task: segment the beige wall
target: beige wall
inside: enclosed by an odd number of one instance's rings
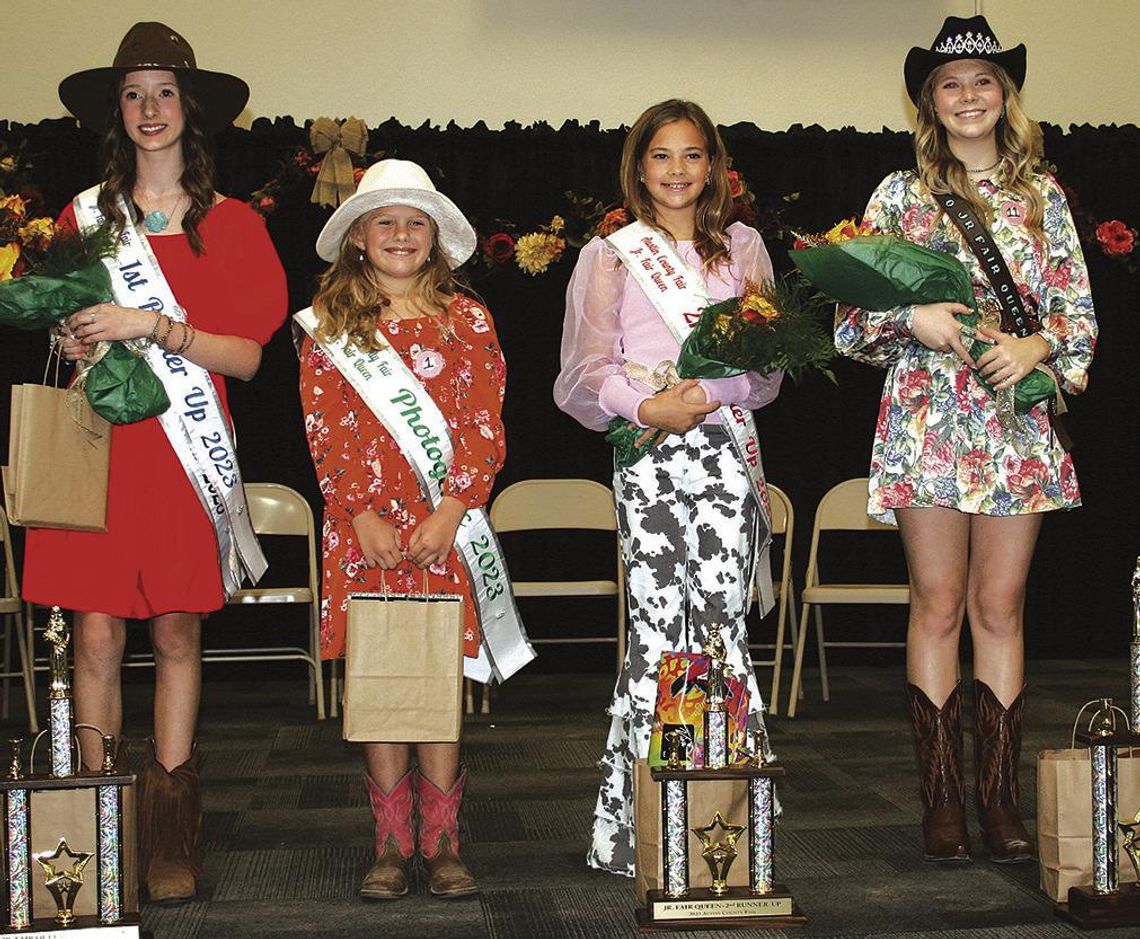
[[[4,28],[0,33],[0,119],[31,122],[64,114],[54,89],[66,72],[109,64],[121,35],[134,20],[159,19],[185,34],[197,52],[199,65],[240,74],[253,87],[250,103],[239,124],[261,116],[362,116],[371,126],[393,115],[405,124],[530,122],[598,119],[605,128],[629,122],[650,102],[673,96],[693,97],[722,125],[746,120],[773,131],[798,123],[838,127],[910,129],[914,117],[902,83],[902,62],[911,45],[929,46],[945,15],[969,16],[975,0],[260,0],[2,0]],[[1007,47],[1023,40],[1030,50],[1025,99],[1031,116],[1054,123],[1134,123],[1140,120],[1140,84],[1135,71],[1135,42],[1140,31],[1139,0],[984,0],[980,7]]]

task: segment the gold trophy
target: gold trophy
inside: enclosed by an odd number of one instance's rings
[[[139,925],[135,846],[133,776],[114,769],[115,739],[103,735],[103,763],[99,772],[84,772],[79,764],[67,651],[71,637],[60,608],[53,608],[45,635],[50,647],[49,725],[34,739],[25,765],[21,739],[10,740],[11,758],[6,776],[0,780],[4,868],[7,883],[0,915],[0,936],[19,936],[25,939],[55,939],[63,928],[77,939],[87,935],[104,939],[139,939],[144,936]],[[36,772],[37,744],[47,738],[48,772]],[[94,888],[82,892],[86,872]]]

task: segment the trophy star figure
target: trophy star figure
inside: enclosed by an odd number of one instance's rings
[[[713,879],[710,889],[713,894],[720,896],[728,892],[727,881],[728,872],[737,855],[736,842],[745,830],[744,826],[729,824],[718,810],[708,826],[690,829],[702,841],[702,856],[708,865]],[[724,833],[724,841],[714,840],[714,831],[718,828]]]
[[[1136,874],[1136,881],[1140,885],[1140,843],[1137,838],[1140,827],[1140,810],[1129,822],[1119,822],[1118,827],[1124,835],[1122,846],[1129,858]]]
[[[58,909],[55,918],[56,923],[62,926],[70,926],[75,920],[72,908],[75,897],[83,883],[83,871],[90,860],[95,856],[93,852],[74,852],[67,843],[66,838],[60,838],[57,846],[53,852],[42,851],[34,854],[34,858],[41,866],[45,874],[45,885],[55,900]],[[64,870],[56,862],[65,856],[72,862],[70,870]]]
[[[729,824],[718,810],[709,825],[702,828],[692,828],[692,832],[697,835],[706,849],[718,842],[713,842],[713,832],[718,827],[725,833],[724,846],[734,849],[739,836],[745,831],[745,826]]]

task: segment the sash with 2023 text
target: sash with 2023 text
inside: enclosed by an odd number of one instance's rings
[[[145,360],[161,381],[172,404],[158,419],[215,530],[224,591],[227,599],[240,589],[244,576],[256,583],[268,566],[255,535],[245,498],[232,432],[209,372],[179,355],[164,350],[156,343],[132,339],[127,344]],[[110,274],[115,302],[122,306],[154,311],[182,323],[186,313],[179,305],[148,241],[137,229],[124,202],[119,203],[126,220],[115,255],[104,262]],[[100,187],[95,186],[76,196],[73,204],[79,226],[86,231],[105,221],[97,203]]]
[[[442,486],[455,456],[448,422],[417,377],[389,345],[378,351],[362,351],[346,338],[326,343],[316,338],[317,321],[311,307],[294,314],[295,321],[313,339],[391,435],[414,472],[433,510],[444,497]],[[482,682],[506,680],[536,656],[527,637],[516,606],[501,548],[484,508],[468,509],[455,535],[456,549],[468,572],[480,623],[481,643],[478,658],[464,658],[464,676]]]
[[[701,312],[710,302],[703,279],[679,254],[670,239],[648,224],[637,221],[608,236],[607,241],[680,344],[699,319]],[[720,408],[717,413],[731,441],[733,449],[748,477],[751,491],[759,511],[761,530],[758,543],[756,584],[761,616],[771,610],[775,603],[770,564],[771,538],[771,517],[755,420],[751,412],[734,403]]]

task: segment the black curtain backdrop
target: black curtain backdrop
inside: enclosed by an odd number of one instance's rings
[[[1072,422],[1078,441],[1075,457],[1084,500],[1081,510],[1047,516],[1029,582],[1027,648],[1034,657],[1123,656],[1131,629],[1130,578],[1138,552],[1137,447],[1140,401],[1133,369],[1140,347],[1138,277],[1127,266],[1085,243],[1101,333],[1088,393],[1071,401]],[[617,198],[617,169],[624,132],[574,123],[488,130],[484,125],[410,128],[392,120],[371,132],[370,149],[419,162],[486,234],[495,231],[494,219],[511,219],[523,233],[568,212],[565,190],[588,190],[605,201]],[[583,476],[610,483],[610,453],[600,435],[586,431],[554,408],[550,393],[558,362],[565,287],[577,252],[570,252],[547,273],[532,278],[512,266],[472,274],[472,283],[492,310],[509,366],[507,401],[508,459],[498,487],[530,477]],[[822,231],[842,217],[861,214],[871,190],[892,169],[913,164],[909,133],[868,133],[797,126],[779,133],[739,124],[721,128],[734,161],[764,206],[780,208],[785,227]],[[847,360],[836,360],[837,387],[812,374],[798,386],[787,380],[776,402],[758,414],[767,477],[788,492],[797,510],[795,578],[802,581],[814,506],[831,484],[866,472],[883,373]],[[259,376],[249,383],[230,383],[244,478],[285,483],[305,493],[319,512],[320,502],[303,435],[297,388],[297,366],[287,329],[269,344]],[[1046,156],[1079,199],[1076,209],[1097,222],[1118,217],[1134,228],[1140,220],[1140,128],[1129,126],[1046,128]],[[96,138],[67,119],[31,125],[0,123],[0,142],[23,144],[34,165],[33,177],[53,211],[98,178]],[[250,131],[229,129],[218,138],[218,189],[242,199],[264,184],[308,137],[292,119],[257,120]],[[329,210],[310,205],[306,186],[283,196],[267,223],[288,274],[292,310],[307,305],[321,264],[312,247]],[[46,352],[45,337],[1,329],[0,381],[39,381]],[[827,559],[830,574],[856,577],[905,576],[895,543],[888,559],[841,541]],[[537,576],[576,567],[594,552],[567,540],[564,550],[552,550],[548,540],[539,551],[508,551],[515,576]],[[847,619],[829,613],[829,623],[850,627],[862,637],[901,633],[902,612],[853,611]],[[786,244],[768,239],[777,269],[787,268]],[[7,439],[7,394],[0,404],[0,432]],[[536,634],[543,635],[542,614],[525,611]],[[611,653],[600,654],[587,660],[611,669]]]

